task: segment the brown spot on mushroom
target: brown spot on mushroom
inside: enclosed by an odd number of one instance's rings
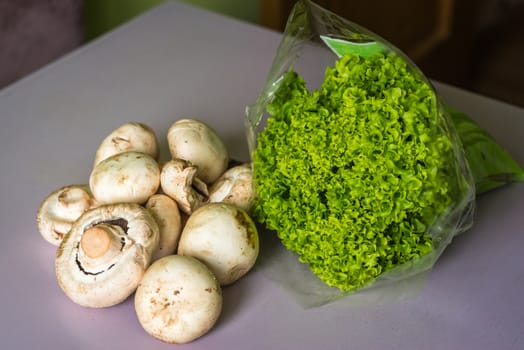
[[[201,251],[201,254],[205,256],[213,256],[213,251],[206,249],[205,249]]]
[[[119,183],[125,183],[129,178],[129,176],[125,174],[123,175],[121,175],[118,180]]]
[[[119,150],[125,150],[129,148],[130,146],[130,141],[127,139],[120,137],[117,136],[117,137],[112,138],[111,141]]]
[[[61,246],[59,246],[56,253],[56,258],[60,258],[62,255],[64,251],[63,247]]]
[[[53,230],[54,234],[55,232],[55,236],[58,240],[62,240],[65,234],[56,230]]]
[[[166,327],[172,327],[175,323],[176,322],[175,319],[174,319],[170,317],[169,317],[166,322]]]
[[[238,223],[240,228],[245,228],[246,233],[246,237],[249,245],[254,248],[256,247],[258,235],[256,231],[254,231],[252,226],[246,216],[247,214],[240,210],[237,210],[237,212],[235,216],[235,218]]]

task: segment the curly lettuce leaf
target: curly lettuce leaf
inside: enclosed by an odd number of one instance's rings
[[[343,291],[351,291],[370,283],[379,275],[403,263],[420,257],[432,251],[434,242],[427,231],[429,226],[446,211],[459,191],[452,143],[444,128],[435,93],[427,83],[409,70],[404,60],[392,53],[380,54],[365,58],[347,54],[326,70],[325,79],[320,89],[309,92],[302,78],[293,71],[287,71],[271,104],[267,106],[269,116],[265,130],[259,134],[257,147],[253,155],[255,185],[257,193],[254,215],[269,228],[276,231],[284,246],[298,255],[322,281]]]

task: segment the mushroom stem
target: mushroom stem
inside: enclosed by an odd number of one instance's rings
[[[80,246],[85,256],[91,259],[99,259],[103,257],[110,259],[120,252],[122,246],[120,230],[122,229],[119,226],[103,224],[98,224],[84,231],[84,232],[80,241]]]
[[[193,166],[185,160],[177,159],[172,159],[165,164],[161,171],[160,180],[161,187],[165,194],[174,199],[177,203],[180,209],[185,213],[189,215],[205,202],[208,194],[207,185],[196,176],[197,171],[197,167]]]

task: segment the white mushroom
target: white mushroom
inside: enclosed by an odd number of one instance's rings
[[[148,154],[157,160],[159,153],[159,148],[156,136],[153,130],[148,126],[142,123],[128,122],[115,129],[101,143],[96,153],[93,167],[105,159],[119,153],[130,151],[135,151]]]
[[[121,204],[102,205],[86,212],[76,221],[58,248],[55,263],[56,276],[59,284],[64,292],[71,300],[80,305],[94,308],[111,306],[121,302],[134,292],[146,269],[150,265],[153,253],[157,247],[159,239],[159,228],[149,211],[137,204]]]
[[[92,196],[88,185],[69,185],[61,188],[51,193],[43,200],[38,209],[36,219],[38,228],[40,233],[45,240],[54,245],[58,246],[66,233],[70,230],[72,223],[86,211],[91,208],[97,205],[97,203]]]
[[[227,168],[229,158],[226,146],[214,130],[206,124],[200,121],[192,119],[181,119],[176,122],[169,128],[167,136],[170,151],[172,158],[185,160],[197,167],[197,176],[207,184],[213,183]]]
[[[223,203],[209,203],[196,210],[189,218],[182,232],[178,248],[178,254],[192,256],[205,263],[216,276],[222,286],[233,283],[244,275],[253,267],[258,256],[259,248],[259,241],[257,229],[252,219],[244,210],[234,205]]]
[[[206,199],[208,194],[207,185],[196,176],[197,168],[191,165],[186,161],[178,159],[172,159],[164,164],[161,171],[160,180],[160,185],[163,192],[175,200],[183,212],[189,215],[197,208],[202,205]]]
[[[181,218],[178,206],[174,200],[168,196],[163,194],[155,194],[149,198],[145,206],[152,214],[159,227],[160,239],[158,247],[155,251],[153,257],[153,261],[163,257],[174,253],[178,244],[182,226]]]
[[[89,182],[91,190],[96,200],[102,203],[116,203],[120,202],[135,203],[145,203],[149,197],[156,193],[160,184],[160,171],[158,163],[148,154],[131,151],[114,155],[100,162],[93,170],[90,176]]]
[[[160,259],[153,263],[146,272],[135,293],[135,310],[139,321],[143,328],[152,336],[167,343],[188,343],[204,335],[214,326],[220,315],[222,308],[222,294],[220,286],[215,277],[205,265],[194,258],[175,255],[171,255]]]
[[[253,177],[251,165],[252,164],[247,163],[235,166],[227,170],[209,189],[209,202],[222,202],[237,205],[249,213],[252,209],[255,193],[253,186]]]

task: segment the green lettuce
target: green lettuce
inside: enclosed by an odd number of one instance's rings
[[[349,54],[339,59],[334,66],[326,69],[324,81],[319,89],[309,92],[303,79],[293,70],[286,72],[272,101],[267,107],[267,125],[259,135],[253,157],[255,186],[257,194],[254,210],[255,218],[277,233],[284,246],[299,256],[322,281],[343,291],[351,291],[371,283],[379,275],[399,265],[426,255],[434,249],[434,239],[428,232],[431,225],[442,216],[463,192],[464,179],[460,178],[454,148],[435,93],[426,81],[410,70],[405,61],[393,53],[381,53],[366,58]]]

